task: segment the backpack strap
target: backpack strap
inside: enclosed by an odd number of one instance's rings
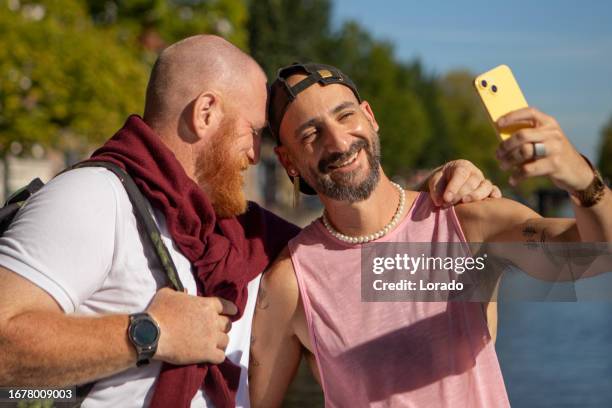
[[[27,185],[18,190],[8,198],[3,207],[0,208],[0,235],[2,235],[8,228],[19,210],[25,203],[28,198],[43,187],[44,183],[38,178],[36,178]]]
[[[160,232],[146,204],[146,200],[130,175],[120,167],[112,163],[104,161],[89,161],[74,165],[72,168],[91,167],[103,167],[113,172],[119,179],[123,185],[128,195],[134,209],[138,221],[144,228],[149,241],[154,248],[157,256],[172,287],[177,291],[184,292],[184,287],[179,277],[174,263],[165,244],[162,241]]]
[[[177,291],[184,292],[184,287],[179,277],[174,263],[166,246],[162,241],[160,232],[148,208],[146,200],[130,175],[120,167],[112,163],[103,161],[91,161],[79,163],[64,170],[60,174],[75,168],[90,167],[103,167],[114,173],[122,183],[132,204],[138,222],[145,229],[149,242],[154,248],[158,259],[172,287]],[[12,194],[0,210],[0,236],[7,229],[16,214],[30,196],[42,188],[44,184],[40,179],[36,178],[26,186]],[[56,406],[63,407],[79,408],[95,385],[96,381],[76,386],[76,401],[69,403],[56,402]]]

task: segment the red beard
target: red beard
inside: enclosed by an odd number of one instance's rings
[[[218,132],[212,138],[209,149],[198,157],[196,164],[196,179],[201,188],[207,193],[217,216],[221,218],[232,217],[244,213],[247,208],[247,204],[243,189],[244,181],[242,172],[248,168],[248,158],[244,155],[240,155],[232,150],[232,143],[237,139],[233,118],[224,117]]]

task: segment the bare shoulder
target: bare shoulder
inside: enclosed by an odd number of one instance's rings
[[[257,302],[258,308],[271,307],[276,311],[280,313],[291,312],[295,312],[299,301],[299,290],[290,254],[289,249],[286,247],[263,275]]]
[[[466,203],[462,203],[455,206],[455,210],[467,239],[469,242],[483,242],[488,241],[515,226],[523,224],[529,219],[540,218],[540,215],[528,207],[516,201],[505,198],[488,198],[481,201]]]
[[[297,289],[297,281],[295,276],[294,269],[289,249],[285,247],[264,274],[263,277],[263,281],[270,289],[274,289],[282,291],[287,290]]]

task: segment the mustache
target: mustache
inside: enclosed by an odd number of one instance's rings
[[[354,154],[361,149],[369,149],[369,143],[364,139],[359,139],[351,144],[350,148],[345,152],[339,152],[333,153],[326,157],[322,158],[319,162],[317,167],[319,172],[325,174],[330,171],[329,166],[334,165],[341,163],[350,157]]]

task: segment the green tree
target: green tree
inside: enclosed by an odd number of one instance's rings
[[[0,77],[2,84],[0,91],[0,149],[4,153],[11,142],[18,141],[26,146],[36,142],[56,148],[82,151],[110,136],[122,123],[128,114],[141,112],[149,69],[160,48],[165,44],[193,34],[208,32],[224,35],[236,44],[245,48],[247,44],[246,19],[247,8],[243,0],[219,0],[214,2],[193,0],[160,1],[154,0],[95,1],[91,0],[49,0],[43,1],[24,0],[4,3],[0,6]],[[160,41],[151,43],[151,38],[156,38]]]
[[[146,56],[153,61],[158,52],[167,45],[189,36],[205,33],[221,35],[239,47],[246,49],[248,39],[246,27],[247,13],[247,7],[244,0],[219,0],[215,1],[195,0],[111,0],[107,1],[91,0],[85,0],[90,15],[97,26],[118,28],[116,35],[119,42],[127,42],[131,45],[150,53]]]
[[[437,158],[439,162],[457,158],[467,158],[472,161],[484,171],[488,177],[499,183],[502,175],[495,157],[495,150],[499,142],[493,127],[472,86],[473,74],[467,71],[451,71],[438,80],[439,96],[438,103],[444,118],[445,127],[443,139],[438,142],[445,144],[447,156]]]
[[[12,10],[5,5],[0,6],[0,132],[0,148],[3,155],[12,141],[17,141],[26,146],[36,142],[55,148],[85,151],[93,143],[98,143],[111,135],[120,126],[127,115],[141,110],[148,68],[127,49],[116,42],[112,31],[94,27],[82,3],[72,0],[50,0],[43,3],[31,2],[14,2]]]
[[[608,180],[612,180],[612,116],[601,132],[601,142],[599,152],[598,166],[601,172],[602,176]]]
[[[250,3],[249,36],[249,49],[272,79],[278,68],[296,61],[315,61],[335,65],[348,74],[358,85],[361,97],[369,101],[374,110],[381,129],[383,165],[390,174],[403,174],[412,168],[429,133],[427,115],[415,90],[419,79],[412,65],[398,63],[391,43],[373,39],[369,33],[355,22],[347,22],[336,32],[332,32],[330,22],[330,2],[323,0],[306,1],[264,0]]]
[[[315,61],[321,62],[322,52],[330,36],[330,15],[331,5],[329,0],[253,0],[249,2],[248,37],[249,49],[252,55],[262,66],[270,78],[274,77],[278,68],[296,61],[304,62]]]
[[[392,45],[387,42],[373,39],[370,34],[355,22],[348,22],[329,40],[323,53],[324,60],[338,66],[349,75],[358,86],[361,97],[370,103],[380,126],[380,134],[383,166],[389,174],[407,176],[414,167],[418,158],[421,154],[426,141],[431,135],[429,119],[421,98],[417,93],[416,85],[421,81],[420,74],[413,65],[398,62]]]
[[[499,143],[495,130],[482,105],[472,85],[474,74],[464,70],[451,71],[431,83],[423,80],[425,94],[421,94],[424,101],[435,132],[428,141],[418,162],[422,167],[433,167],[440,163],[459,158],[469,159],[474,163],[495,183],[505,188],[509,187],[507,181],[510,174],[502,171],[495,157],[495,151]],[[545,178],[533,178],[523,182],[517,187],[513,189],[514,193],[523,196],[528,196],[540,188],[548,188],[552,186]]]

